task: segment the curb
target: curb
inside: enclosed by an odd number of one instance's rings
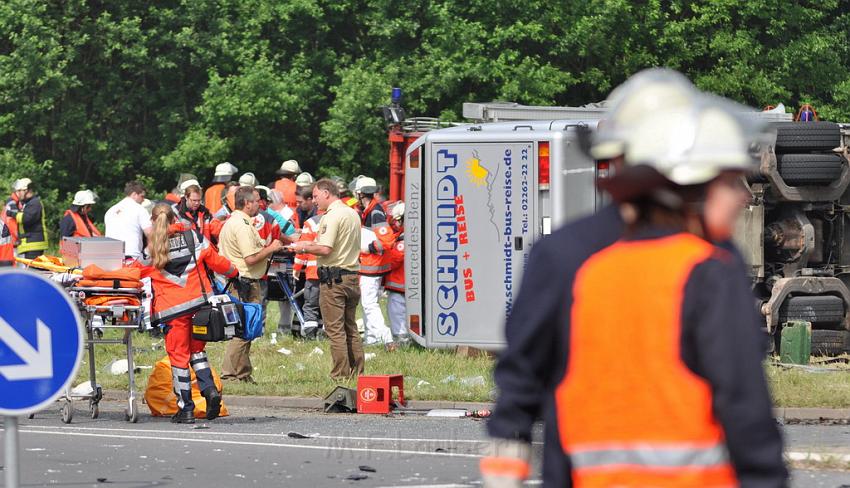
[[[254,396],[243,396],[225,395],[225,401],[227,405],[239,407],[278,408],[289,409],[313,409],[320,410],[324,408],[323,398],[282,397]],[[494,404],[486,403],[442,401],[425,401],[409,400],[405,409],[413,410],[450,409],[477,410],[492,409]]]
[[[320,410],[324,408],[323,398],[265,396],[245,396],[224,394],[224,402],[229,406],[247,408],[271,408],[313,410]],[[477,410],[493,409],[493,403],[477,402],[433,401],[408,400],[406,410],[452,409]],[[124,390],[107,389],[103,391],[103,400],[117,402],[126,401],[128,393]],[[142,399],[145,392],[137,392],[137,398]]]
[[[774,409],[774,418],[785,421],[850,421],[850,409],[811,408],[780,407]]]
[[[319,410],[323,409],[323,398],[265,396],[251,396],[225,395],[225,403],[230,406],[248,408],[273,408]],[[786,421],[850,421],[850,409],[807,408],[779,407],[774,409],[774,417],[779,420]],[[432,400],[409,400],[406,408],[411,410],[452,409],[475,410],[493,410],[494,403],[483,402],[438,401]],[[104,399],[111,401],[121,401],[126,399],[127,391],[110,389],[104,391]],[[143,392],[138,392],[138,398],[143,397]]]

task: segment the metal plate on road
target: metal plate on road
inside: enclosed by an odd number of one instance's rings
[[[0,270],[0,415],[26,415],[41,410],[56,400],[75,377],[80,363],[84,345],[83,326],[76,306],[66,292],[55,283],[37,274],[22,270]]]

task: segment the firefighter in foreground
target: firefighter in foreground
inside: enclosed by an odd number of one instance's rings
[[[624,237],[602,248],[593,225],[570,225],[538,243],[532,252],[522,288],[506,327],[507,347],[494,372],[500,395],[488,429],[494,440],[480,465],[486,486],[518,486],[529,473],[531,426],[539,415],[546,419],[543,478],[546,486],[784,486],[786,478],[780,433],[772,418],[771,403],[761,365],[763,342],[743,268],[731,254],[710,243],[729,240],[737,217],[749,195],[742,183],[742,174],[752,167],[747,132],[731,113],[706,99],[688,108],[649,114],[629,136],[625,149],[625,169],[601,185],[614,197],[625,223]]]
[[[192,399],[189,366],[193,369],[198,381],[198,386],[207,403],[206,418],[210,421],[219,415],[221,404],[221,394],[215,385],[205,349],[205,342],[192,338],[192,316],[207,301],[202,290],[209,294],[212,289],[206,268],[234,279],[239,274],[229,261],[217,253],[208,239],[201,240],[199,236],[191,227],[180,222],[168,203],[160,203],[154,207],[151,217],[153,227],[149,249],[152,259],[150,265],[134,264],[142,269],[142,277],[150,277],[153,290],[152,319],[154,324],[164,326],[165,344],[171,365],[173,385],[178,405],[178,411],[172,418],[173,423],[194,423],[194,403]],[[191,246],[186,239],[186,233],[190,233],[194,242],[194,255],[190,250]]]

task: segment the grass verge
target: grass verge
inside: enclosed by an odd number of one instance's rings
[[[493,359],[486,357],[463,358],[450,350],[427,350],[413,345],[389,354],[377,346],[365,348],[370,357],[366,364],[366,374],[401,374],[405,376],[405,394],[408,399],[487,402],[491,400]],[[328,377],[331,366],[329,344],[326,340],[308,342],[278,336],[278,344],[270,344],[271,332],[276,329],[278,311],[275,303],[269,309],[265,336],[253,342],[251,357],[255,368],[254,377],[258,384],[226,383],[225,388],[227,394],[249,395],[324,397],[338,384]],[[812,369],[791,368],[766,362],[765,369],[774,403],[778,407],[850,408],[850,365],[839,362],[817,365],[823,358],[814,358]],[[127,389],[127,375],[109,375],[107,366],[114,360],[126,357],[122,345],[97,345],[96,350],[96,368],[99,384],[108,389]],[[133,334],[136,366],[149,367],[166,355],[163,342],[146,334]],[[210,343],[207,349],[213,368],[220,372],[225,343]],[[143,369],[137,376],[137,388],[141,393],[145,389],[150,369]],[[88,359],[86,355],[75,385],[88,379]],[[107,337],[117,338],[122,332],[107,330]],[[282,347],[292,352],[288,355],[278,352]],[[353,380],[343,386],[355,387]]]
[[[379,346],[365,347],[367,355],[366,374],[403,374],[405,378],[405,397],[411,400],[489,401],[492,388],[492,359],[485,357],[465,358],[447,350],[429,350],[413,345],[389,353]],[[269,307],[265,337],[253,341],[251,352],[256,385],[237,382],[226,382],[224,388],[226,394],[249,395],[324,397],[338,384],[330,379],[331,360],[328,340],[304,341],[278,336],[278,344],[270,344],[271,332],[276,329],[278,315],[276,304]],[[134,359],[136,366],[145,368],[137,376],[137,391],[144,392],[151,366],[166,355],[163,339],[153,339],[147,334],[133,333]],[[127,375],[110,375],[108,369],[113,360],[126,358],[123,345],[97,345],[95,351],[96,368],[98,383],[106,389],[127,389]],[[211,365],[220,373],[225,343],[208,343],[207,350]],[[86,355],[75,385],[88,379],[88,356]],[[107,330],[105,338],[120,338],[121,331]],[[292,352],[288,355],[278,352],[282,347]],[[350,381],[343,386],[355,387],[355,381]]]

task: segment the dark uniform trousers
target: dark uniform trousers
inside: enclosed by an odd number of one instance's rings
[[[247,341],[237,337],[233,337],[227,344],[225,350],[225,355],[222,367],[222,379],[229,379],[250,380],[253,368],[251,363],[250,356],[251,341]],[[262,294],[261,281],[257,280],[245,280],[241,279],[236,282],[234,289],[239,300],[245,303],[262,303],[263,298]]]
[[[359,278],[357,274],[342,275],[340,283],[334,282],[329,284],[324,282],[320,283],[319,296],[320,308],[324,324],[325,332],[330,341],[333,365],[331,373],[331,377],[335,379],[342,379],[364,373],[365,358],[360,337],[357,328],[355,314],[360,298]]]

